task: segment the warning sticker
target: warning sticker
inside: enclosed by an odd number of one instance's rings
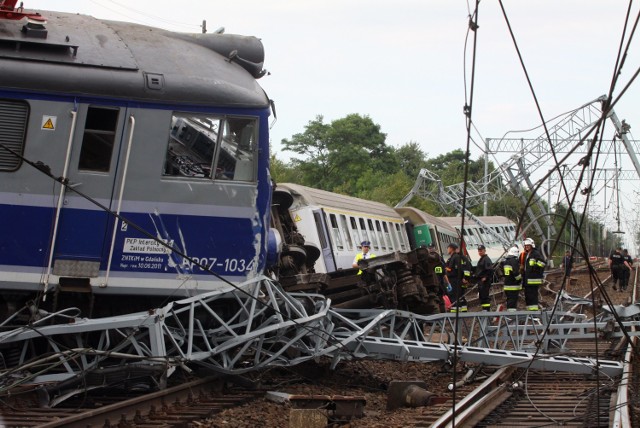
[[[301,218],[297,213],[294,218],[294,221],[297,222],[301,221]]]
[[[41,129],[53,131],[56,128],[57,116],[55,116],[43,115],[42,124]]]

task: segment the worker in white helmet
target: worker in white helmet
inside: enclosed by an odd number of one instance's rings
[[[530,311],[536,311],[540,309],[539,302],[539,288],[542,284],[544,270],[546,266],[546,261],[542,255],[535,247],[534,239],[528,238],[523,241],[524,251],[520,256],[520,272],[522,276],[522,284],[524,288],[525,301],[526,309]]]
[[[500,264],[504,277],[503,288],[506,298],[507,311],[517,311],[518,300],[522,285],[520,270],[520,264],[518,258],[520,252],[517,246],[514,246],[509,249],[505,259],[502,260]]]

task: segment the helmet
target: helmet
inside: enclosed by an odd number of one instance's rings
[[[523,246],[530,245],[533,247],[531,248],[535,248],[535,244],[534,240],[530,238],[526,238],[523,242]]]
[[[508,255],[518,257],[520,252],[517,246],[512,246],[508,251]]]
[[[365,247],[364,246],[370,247],[371,244],[369,243],[371,242],[366,240],[361,242],[361,246]]]

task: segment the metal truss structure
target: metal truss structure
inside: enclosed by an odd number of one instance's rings
[[[476,182],[458,183],[445,187],[437,175],[426,169],[421,170],[412,189],[396,206],[404,206],[414,195],[437,203],[446,211],[453,207],[462,214],[462,200],[466,195],[466,206],[469,208],[492,199],[499,199],[505,192],[510,191],[526,203],[530,195],[534,195],[533,202],[537,207],[538,215],[529,207],[526,213],[537,234],[548,239],[556,234],[552,220],[547,214],[547,209],[536,192],[537,184],[532,181],[531,176],[534,172],[555,170],[565,178],[578,178],[578,173],[564,170],[556,163],[555,154],[560,165],[572,155],[584,155],[589,147],[588,139],[594,137],[591,133],[594,127],[604,119],[610,119],[616,131],[616,138],[612,140],[605,140],[602,153],[616,152],[612,148],[616,139],[621,141],[636,171],[623,171],[616,169],[608,178],[606,173],[603,178],[598,171],[594,171],[596,182],[617,179],[640,179],[640,164],[635,154],[640,148],[635,140],[629,138],[630,125],[620,121],[614,111],[602,112],[602,104],[607,100],[604,95],[578,108],[549,122],[547,126],[548,131],[534,139],[502,138],[498,139],[490,138],[486,140],[486,154],[514,153],[508,160],[498,165],[496,169],[489,173],[485,168],[485,176]],[[576,161],[577,165],[588,165],[591,160],[583,157]],[[468,210],[464,213],[474,220],[479,221]],[[539,220],[544,219],[547,230],[546,234]],[[590,179],[584,178],[583,183],[588,183]]]
[[[428,200],[434,201],[440,205],[443,211],[447,211],[452,207],[459,212],[463,212],[481,226],[493,237],[504,246],[505,249],[513,244],[503,236],[495,231],[467,209],[463,209],[462,201],[466,194],[467,207],[471,207],[477,205],[487,198],[488,194],[485,190],[484,184],[468,182],[466,187],[461,183],[445,187],[439,177],[434,173],[423,167],[420,171],[417,179],[413,187],[410,191],[401,201],[396,204],[396,207],[401,207],[405,205],[416,195]]]
[[[621,375],[622,363],[559,355],[567,350],[569,340],[591,338],[607,329],[609,336],[619,334],[608,319],[587,322],[582,315],[518,312],[473,313],[424,316],[398,310],[335,310],[330,308],[330,301],[320,295],[287,293],[271,279],[263,277],[240,286],[174,302],[147,312],[100,319],[74,319],[63,313],[47,314],[38,322],[0,333],[0,350],[15,350],[15,360],[0,372],[0,391],[23,385],[54,383],[72,385],[63,391],[60,386],[50,393],[50,406],[88,388],[86,378],[92,374],[100,375],[110,368],[123,372],[129,369],[157,370],[168,376],[178,367],[201,367],[224,374],[238,374],[273,366],[290,366],[322,356],[331,358],[334,366],[344,359],[359,358],[386,359],[409,361],[450,361],[455,351],[459,360],[497,365],[509,365],[583,373],[599,370],[608,376]],[[626,320],[624,329],[639,325],[638,321]]]

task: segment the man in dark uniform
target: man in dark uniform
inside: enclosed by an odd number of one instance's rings
[[[439,294],[442,298],[449,295],[452,291],[452,287],[446,274],[446,264],[443,258],[437,251],[435,245],[431,244],[427,247],[430,254],[434,258],[438,260],[433,264],[434,268],[434,273],[436,281],[439,286],[440,292],[442,294]],[[443,306],[446,304],[443,300]],[[441,312],[443,312],[443,308],[441,308]]]
[[[479,298],[482,310],[487,311],[491,311],[490,290],[492,284],[493,270],[492,261],[486,253],[486,247],[483,245],[479,245],[477,249],[478,251],[479,259],[476,266],[474,277],[477,282]]]
[[[563,258],[562,265],[564,269],[565,276],[566,276],[568,281],[571,274],[573,266],[573,258],[570,251],[566,251],[564,256]]]
[[[524,251],[519,258],[521,263],[520,270],[522,277],[522,284],[524,288],[526,310],[532,311],[536,311],[540,309],[539,304],[539,288],[542,284],[546,261],[542,255],[535,247],[535,243],[532,238],[528,238],[523,241]]]
[[[451,312],[467,312],[467,302],[464,296],[466,289],[466,285],[463,286],[462,279],[463,275],[462,270],[461,255],[457,252],[458,248],[458,245],[454,243],[450,243],[447,248],[447,252],[449,257],[446,263],[446,274],[449,282],[452,288],[451,297],[454,301]]]
[[[520,270],[520,264],[518,259],[519,253],[519,249],[515,246],[510,248],[505,259],[502,260],[500,264],[504,275],[504,284],[503,288],[506,296],[507,311],[517,311],[519,295],[522,288]]]
[[[628,249],[623,249],[622,253],[624,264],[622,271],[621,287],[621,291],[626,291],[628,287],[629,280],[631,275],[633,261],[632,257],[628,253]]]
[[[624,273],[623,269],[624,267],[624,261],[621,247],[619,247],[610,255],[608,263],[611,273],[612,284],[613,291],[618,289],[617,285],[619,284],[622,292],[622,276]]]

